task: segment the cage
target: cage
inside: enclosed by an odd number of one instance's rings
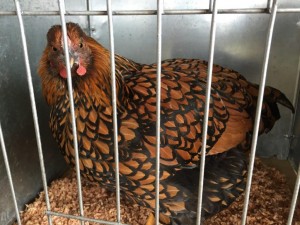
[[[0,4],[0,113],[1,127],[3,131],[1,138],[0,171],[0,225],[12,224],[26,203],[30,202],[53,180],[62,176],[68,168],[53,138],[48,125],[49,109],[42,95],[40,80],[36,70],[46,42],[46,33],[51,26],[65,21],[72,21],[81,25],[86,33],[94,38],[109,49],[140,63],[149,64],[172,58],[190,58],[203,59],[238,71],[246,77],[249,81],[263,85],[265,73],[266,84],[280,89],[292,102],[296,109],[295,115],[281,106],[281,118],[270,132],[259,137],[250,157],[250,171],[252,171],[251,162],[257,156],[264,159],[264,162],[278,168],[287,176],[290,186],[294,192],[290,208],[290,214],[286,219],[291,225],[299,190],[300,129],[299,104],[300,2],[290,0],[242,1],[231,0],[227,1],[166,0],[162,1],[143,0],[137,1],[96,1],[92,0],[56,1],[36,0],[32,1],[2,0]],[[57,214],[49,209],[46,214],[50,218]],[[248,204],[247,197],[243,205]],[[12,193],[10,183],[14,188]],[[116,222],[106,224],[121,224]]]

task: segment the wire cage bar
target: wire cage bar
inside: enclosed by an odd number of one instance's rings
[[[15,190],[11,173],[10,165],[8,160],[7,153],[4,140],[2,128],[0,122],[0,144],[2,151],[3,156],[5,165],[8,178],[10,187],[13,200],[16,216],[17,221],[18,225],[21,225],[21,221],[19,212],[18,207],[16,195]]]
[[[107,11],[90,11],[90,1],[87,2],[87,11],[66,11],[64,0],[58,0],[59,7],[59,11],[22,11],[18,0],[15,0],[16,11],[0,11],[0,16],[17,16],[19,20],[19,24],[21,35],[29,90],[30,96],[40,163],[43,185],[45,192],[45,199],[47,208],[48,224],[52,224],[52,216],[59,216],[79,220],[83,225],[85,221],[113,225],[121,224],[119,164],[118,147],[117,102],[116,87],[115,60],[113,20],[113,16],[148,15],[157,15],[157,68],[156,129],[156,155],[160,156],[160,119],[161,85],[162,35],[162,15],[208,14],[212,15],[210,30],[210,37],[207,86],[202,138],[203,142],[201,152],[206,152],[206,139],[208,124],[209,105],[212,77],[216,33],[217,14],[270,14],[269,26],[267,31],[266,46],[264,56],[258,99],[250,157],[242,220],[241,224],[245,225],[247,220],[247,214],[255,157],[264,90],[271,47],[273,32],[277,13],[291,13],[300,12],[300,8],[278,8],[277,0],[268,0],[266,8],[230,9],[221,9],[217,7],[217,0],[210,0],[208,9],[170,10],[164,9],[163,0],[157,0],[157,10],[113,10],[111,0],[107,0]],[[107,16],[108,20],[112,82],[113,123],[114,133],[114,149],[116,169],[116,195],[117,221],[113,222],[84,217],[84,211],[80,173],[78,144],[77,137],[74,102],[70,100],[70,106],[72,121],[73,142],[75,153],[76,174],[79,206],[79,216],[55,212],[51,210],[48,192],[47,182],[39,126],[29,61],[26,37],[23,21],[23,16],[55,16],[60,15],[63,33],[65,57],[65,61],[67,69],[67,79],[69,98],[73,99],[73,91],[68,50],[68,41],[65,16],[72,16],[82,15],[93,16]],[[20,216],[18,210],[17,201],[6,152],[1,125],[0,126],[0,141],[13,198],[17,217],[17,221],[19,225],[21,224]],[[197,220],[197,225],[201,224],[201,214],[203,190],[203,185],[205,161],[205,154],[202,154],[200,168],[199,190]],[[155,185],[156,191],[155,205],[156,225],[159,225],[159,188],[160,166],[160,157],[156,158],[156,181]],[[291,225],[299,192],[300,180],[300,166],[299,168],[287,224]]]
[[[119,168],[119,162],[118,137],[118,133],[117,112],[117,100],[116,81],[115,66],[114,33],[113,28],[112,7],[111,0],[107,0],[108,21],[109,33],[110,50],[111,70],[112,94],[113,117],[113,123],[114,139],[113,137],[114,144],[114,148],[115,164],[116,164],[115,168],[116,190],[116,197],[117,217],[117,222],[119,223],[121,222],[120,197],[120,189]]]
[[[156,169],[155,173],[156,177],[155,184],[155,225],[159,225],[159,211],[160,183],[160,139],[161,117],[161,113],[160,115],[161,107],[161,76],[162,44],[162,14],[164,10],[163,0],[157,0],[157,68],[156,89],[156,143],[156,165],[155,169]]]
[[[237,9],[231,8],[233,9],[218,9],[218,14],[269,14],[269,8],[235,8]],[[192,14],[190,15],[197,14],[211,14],[211,9],[190,9],[172,10],[164,9],[163,15],[183,15]],[[149,15],[157,15],[157,10],[114,10],[111,15],[118,16],[128,16]],[[96,10],[88,11],[76,11],[66,10],[64,15],[71,16],[107,16],[107,11]],[[22,16],[51,16],[60,15],[59,11],[52,10],[46,11],[37,11],[26,10],[22,11]],[[276,13],[300,13],[300,8],[279,8]],[[16,16],[16,11],[0,11],[0,16]]]
[[[297,176],[294,189],[293,195],[290,208],[288,219],[287,225],[291,225],[293,220],[293,218],[295,211],[296,206],[299,193],[300,187],[300,164],[298,168]]]
[[[266,81],[269,58],[272,40],[273,33],[277,10],[277,0],[273,0],[273,5],[271,10],[271,14],[267,35],[266,45],[264,57],[262,72],[260,83],[256,110],[255,120],[253,132],[253,137],[251,143],[251,147],[249,164],[247,181],[245,193],[245,197],[244,204],[242,220],[242,225],[245,225],[247,221],[247,214],[250,194],[254,165],[256,151],[258,135],[259,134],[260,118],[261,113],[264,94],[264,90]]]
[[[217,0],[213,0],[212,13],[210,32],[209,58],[208,62],[207,83],[206,91],[205,106],[203,125],[202,142],[201,155],[200,170],[198,198],[197,221],[197,225],[201,224],[201,213],[202,209],[203,193],[204,175],[205,165],[206,152],[207,142],[208,120],[209,118],[210,100],[211,93],[212,75],[213,69],[214,51],[215,47],[216,31],[217,15],[218,13]]]
[[[26,68],[27,80],[30,97],[31,106],[33,119],[37,144],[41,173],[43,186],[45,193],[45,199],[47,210],[51,210],[49,197],[47,183],[46,172],[44,163],[44,159],[42,150],[42,146],[38,118],[36,103],[35,99],[31,72],[29,59],[28,52],[25,30],[23,22],[22,13],[20,3],[18,0],[15,0],[15,4],[21,35],[23,51],[25,64]],[[48,216],[48,221],[49,225],[52,225],[52,222],[51,217]],[[17,212],[18,218],[17,216],[19,224],[19,215]]]
[[[64,47],[65,61],[67,69],[67,81],[69,97],[72,127],[73,140],[73,144],[75,153],[75,162],[76,174],[77,182],[78,196],[79,206],[80,216],[84,215],[83,203],[82,190],[81,184],[80,169],[79,160],[78,141],[76,123],[75,112],[75,108],[73,98],[73,91],[71,74],[70,63],[70,59],[68,45],[68,41],[66,24],[65,17],[65,4],[63,0],[59,0],[58,3],[59,3],[60,15],[62,26],[63,45]],[[83,221],[81,219],[81,225],[83,225]]]
[[[78,221],[90,222],[102,224],[107,225],[131,225],[129,224],[125,224],[118,222],[114,222],[102,220],[97,219],[89,218],[82,216],[78,216],[62,213],[60,213],[52,211],[47,211],[46,214],[54,216],[64,217],[66,218],[80,220]]]

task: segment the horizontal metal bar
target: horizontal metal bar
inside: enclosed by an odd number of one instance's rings
[[[278,8],[277,13],[296,13],[300,12],[300,10],[299,12],[300,8],[281,8],[283,9],[279,9]]]
[[[246,8],[244,9],[218,9],[218,14],[269,14],[269,8]],[[123,16],[153,15],[157,15],[157,10],[116,10],[111,13],[114,15]],[[185,9],[181,10],[164,10],[163,15],[169,15],[202,14],[211,14],[212,12],[208,9]],[[66,11],[66,16],[77,16],[81,15],[84,16],[88,15],[99,16],[107,16],[107,11]],[[28,11],[26,10],[21,12],[23,16],[58,16],[60,15],[59,11]],[[300,8],[282,8],[278,9],[277,13],[300,13]],[[15,11],[0,11],[0,16],[12,16],[17,15]]]
[[[116,222],[112,222],[98,219],[89,218],[81,216],[77,216],[68,214],[60,213],[52,211],[46,211],[45,213],[48,215],[56,216],[60,217],[64,217],[66,218],[79,220],[84,221],[96,223],[99,223],[107,225],[129,225],[127,224],[120,223]]]

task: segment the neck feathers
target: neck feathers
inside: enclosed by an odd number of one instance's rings
[[[72,77],[74,91],[80,95],[82,94],[97,102],[104,107],[110,107],[112,97],[110,52],[92,38],[85,35],[85,41],[91,52],[90,65],[87,65],[87,74],[82,77]],[[58,76],[54,75],[49,72],[48,67],[47,52],[44,53],[40,63],[39,74],[41,75],[44,95],[48,104],[53,106],[62,98],[67,95],[67,81]],[[115,55],[116,74],[116,83],[117,99],[118,107],[125,104],[131,92],[129,87],[126,86],[123,75],[132,73],[140,69],[141,65],[118,55]]]

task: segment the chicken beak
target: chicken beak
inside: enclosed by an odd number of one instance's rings
[[[70,68],[72,68],[75,61],[76,60],[72,57],[70,57]]]

